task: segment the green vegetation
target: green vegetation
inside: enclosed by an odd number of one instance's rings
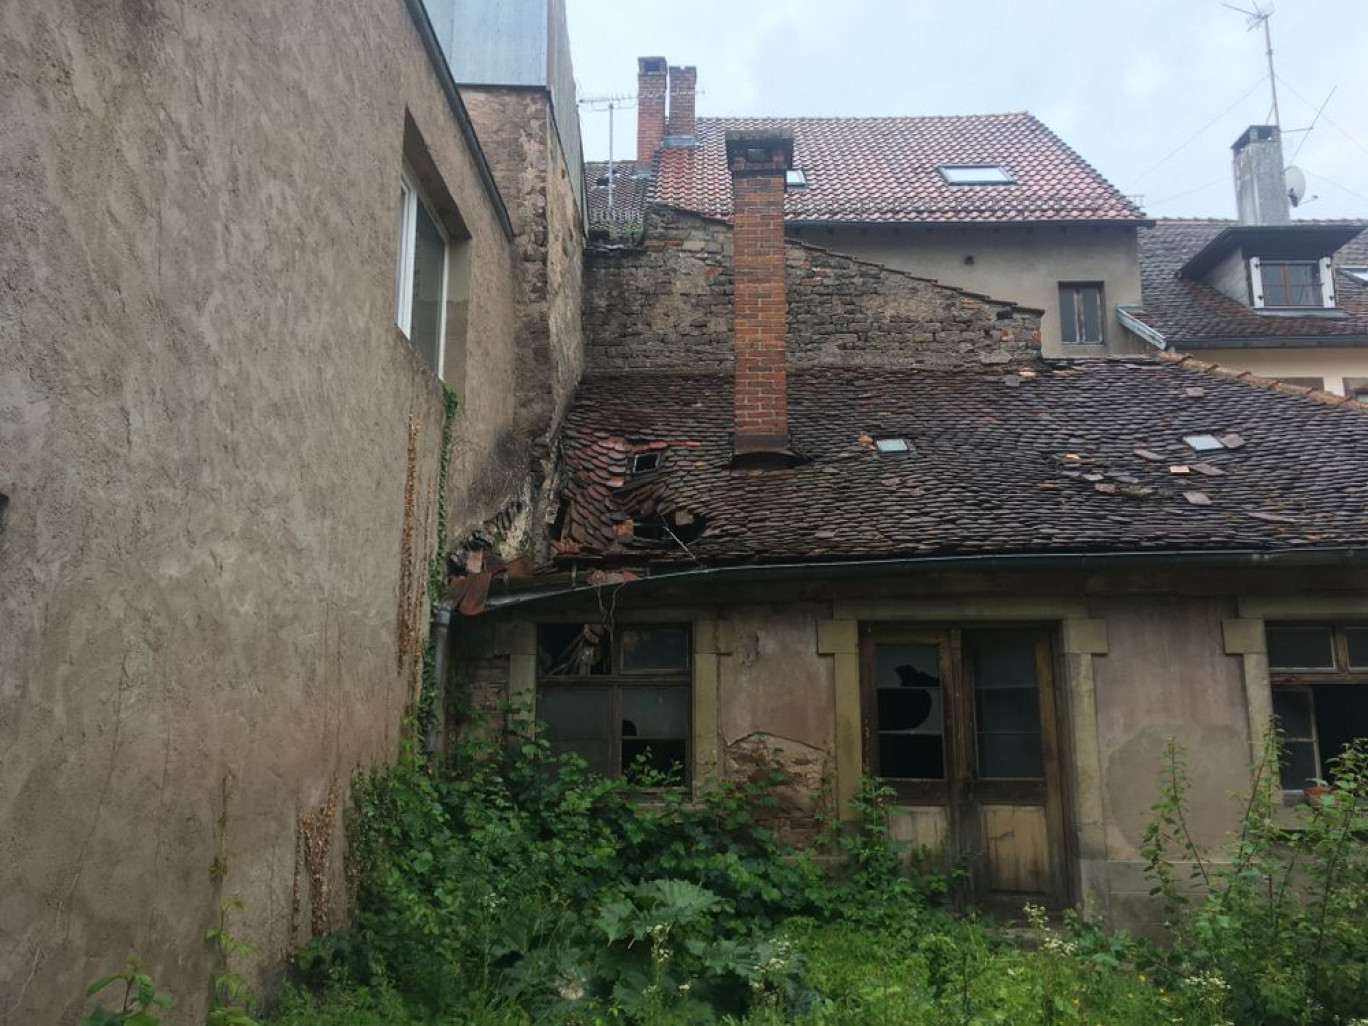
[[[756,823],[755,812],[773,801],[774,775],[711,788],[698,802],[596,778],[577,763],[556,764],[542,745],[506,737],[462,747],[452,767],[439,769],[410,743],[397,765],[356,782],[349,819],[355,889],[352,928],[317,939],[301,952],[269,1021],[276,1026],[477,1026],[691,1024],[850,1026],[1011,1023],[1023,1026],[1264,1024],[1275,1026],[1368,1025],[1368,782],[1368,745],[1350,748],[1336,764],[1332,788],[1298,812],[1295,830],[1282,825],[1274,740],[1257,767],[1238,834],[1216,855],[1198,850],[1185,823],[1183,753],[1169,746],[1145,851],[1158,899],[1167,904],[1175,942],[1164,948],[1098,929],[1068,914],[1058,923],[1028,904],[1018,931],[945,909],[946,880],[909,864],[887,839],[883,792],[868,784],[856,800],[858,824],[826,839],[834,864],[785,847]],[[125,1009],[87,1023],[157,1022],[127,1017],[149,1007],[156,990],[136,967],[96,985],[126,981]]]

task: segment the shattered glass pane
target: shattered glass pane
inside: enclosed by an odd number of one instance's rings
[[[611,670],[609,635],[607,628],[601,624],[559,623],[538,625],[538,672],[540,676],[579,676],[608,674]]]
[[[685,628],[620,628],[621,642],[620,656],[622,673],[687,671],[689,664],[689,631]]]
[[[1278,669],[1331,669],[1335,667],[1331,630],[1327,627],[1269,627],[1266,632],[1269,666]]]
[[[944,779],[943,713],[939,646],[932,644],[891,644],[878,646],[875,653],[879,765],[879,775],[890,778]]]

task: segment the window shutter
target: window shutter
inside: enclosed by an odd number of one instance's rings
[[[1325,308],[1332,308],[1336,306],[1334,283],[1334,274],[1331,259],[1327,257],[1320,260],[1320,281],[1322,293],[1322,303]]]
[[[1260,259],[1256,257],[1248,260],[1251,296],[1252,300],[1251,304],[1253,308],[1258,309],[1265,307],[1264,290]]]

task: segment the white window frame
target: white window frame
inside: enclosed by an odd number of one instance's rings
[[[439,308],[436,373],[439,378],[443,377],[444,367],[448,281],[450,268],[450,238],[441,221],[417,185],[411,168],[406,161],[401,169],[401,206],[395,288],[396,302],[396,324],[401,333],[412,343],[412,314],[413,282],[416,241],[417,210],[420,202],[435,226],[443,242],[443,254]]]
[[[1318,260],[1276,260],[1270,262],[1278,264],[1296,264],[1317,265],[1321,292],[1321,308],[1332,309],[1336,304],[1331,258],[1326,257]],[[1252,308],[1257,309],[1271,309],[1295,311],[1300,310],[1315,310],[1316,306],[1284,307],[1270,308],[1266,302],[1262,274],[1263,258],[1255,257],[1248,260],[1252,301]]]

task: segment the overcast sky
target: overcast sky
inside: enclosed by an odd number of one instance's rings
[[[1249,124],[1265,123],[1272,110],[1262,30],[1246,31],[1246,18],[1214,0],[787,0],[567,0],[575,72],[582,98],[635,92],[637,56],[662,55],[672,64],[698,66],[698,115],[898,115],[1033,112],[1126,194],[1138,195],[1151,216],[1234,216],[1229,146]],[[1309,196],[1293,217],[1368,217],[1368,0],[1279,0],[1271,20],[1285,152],[1307,175]],[[587,158],[605,159],[608,151],[608,114],[581,104],[581,120]],[[615,156],[634,157],[636,112],[632,107],[616,113]],[[1334,93],[1311,133],[1290,131],[1308,126],[1333,87]]]

